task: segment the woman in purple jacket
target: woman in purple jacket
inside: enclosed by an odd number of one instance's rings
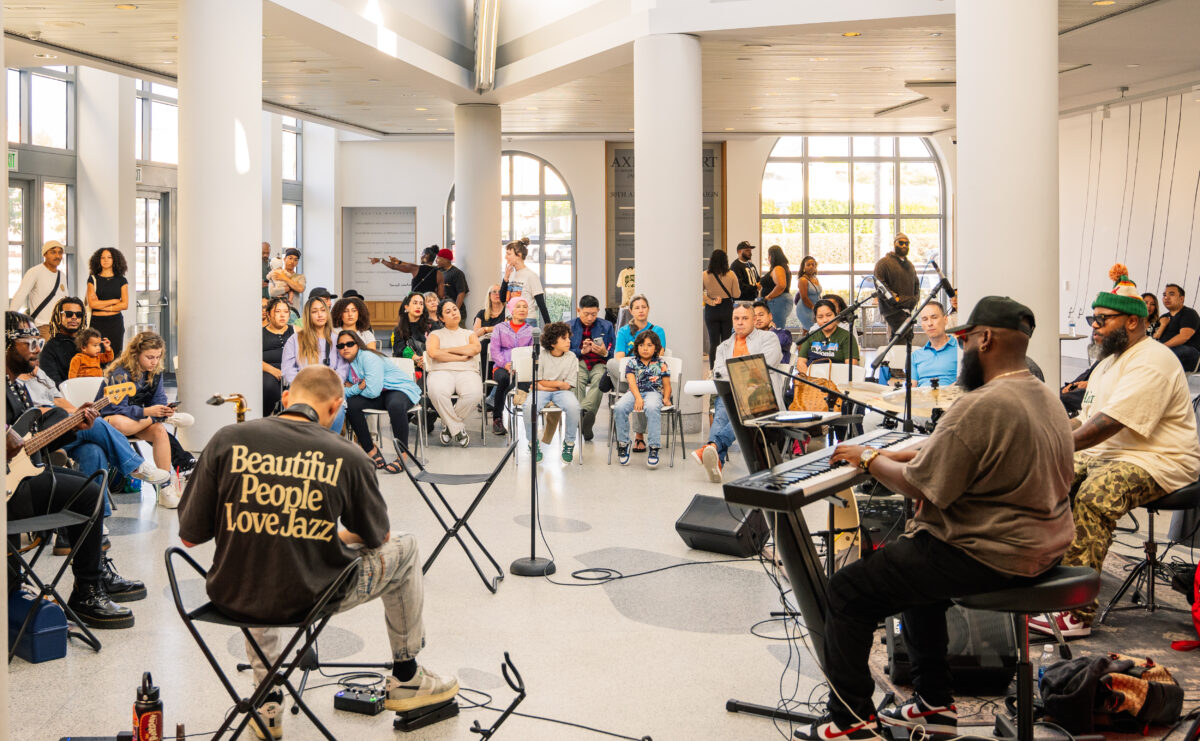
[[[531,346],[533,342],[532,330],[526,322],[529,312],[528,298],[518,296],[508,301],[509,320],[496,326],[491,336],[489,355],[493,365],[493,379],[496,383],[495,400],[493,407],[493,432],[498,435],[508,434],[502,420],[505,398],[514,381],[515,375],[513,371],[511,356],[513,348]],[[529,384],[523,383],[519,386],[526,389]]]

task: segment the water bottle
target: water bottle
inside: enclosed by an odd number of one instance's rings
[[[1055,663],[1054,648],[1054,644],[1046,644],[1043,649],[1039,658],[1037,668],[1037,681],[1039,687],[1043,677],[1048,667]]]
[[[135,690],[136,698],[133,708],[133,735],[134,741],[163,741],[163,705],[160,699],[159,687],[153,686],[151,672],[144,672],[141,686]]]
[[[1071,337],[1077,337],[1076,328],[1076,321],[1073,310],[1072,312],[1069,312],[1069,333]]]

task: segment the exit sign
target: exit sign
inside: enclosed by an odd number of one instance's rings
[[[9,170],[14,170],[18,169],[18,152],[9,149],[8,154],[8,164],[7,166]]]

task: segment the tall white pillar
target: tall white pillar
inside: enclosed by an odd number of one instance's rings
[[[500,198],[501,116],[500,106],[488,104],[463,104],[455,108],[454,148],[455,202],[454,209],[455,261],[466,275],[473,305],[486,300],[487,287],[501,279],[501,221]]]
[[[9,689],[8,670],[0,675],[0,738],[11,738],[9,731]],[[0,183],[6,204],[8,195],[8,171],[6,166],[0,176]],[[8,626],[7,600],[3,600],[0,604],[0,624]],[[7,101],[7,73],[0,81],[0,99]],[[7,595],[7,568],[0,575],[0,587],[5,588],[3,593]],[[1,281],[4,285],[4,304],[6,308],[9,304],[9,291],[7,279]],[[0,525],[7,525],[6,508],[0,508]],[[4,37],[0,33],[0,59],[4,58]],[[2,27],[4,18],[3,7],[0,3],[0,27]]]
[[[305,271],[309,286],[323,286],[340,295],[352,285],[343,285],[341,274],[341,256],[337,193],[337,153],[338,149],[337,132],[333,128],[305,121],[302,135],[303,197],[302,227]]]
[[[965,318],[978,300],[985,295],[1008,295],[1032,308],[1038,323],[1028,351],[1053,385],[1059,381],[1058,140],[1058,68],[1057,3],[1040,0],[1012,0],[1002,3],[960,2],[956,9],[958,184],[957,271],[961,314]],[[999,226],[1014,219],[1021,223],[1018,232]],[[1012,55],[1011,39],[1021,38],[1021,53]]]
[[[260,332],[255,326],[260,300],[260,244],[262,240],[261,117],[261,3],[238,0],[182,0],[179,9],[179,186],[178,263],[179,395],[183,409],[196,417],[195,427],[182,429],[188,449],[199,450],[218,428],[235,420],[232,406],[207,406],[204,401],[216,393],[242,393],[254,410],[261,411]]]
[[[635,255],[636,290],[649,299],[651,322],[665,328],[669,350],[684,361],[685,376],[698,379],[702,363],[702,315],[697,302],[703,243],[701,50],[698,37],[680,34],[642,36],[634,41]],[[699,409],[693,398],[682,397],[687,413]]]
[[[282,213],[282,120],[280,115],[263,111],[262,118],[262,240],[271,244],[272,255],[278,254],[283,250],[282,239],[283,224]]]

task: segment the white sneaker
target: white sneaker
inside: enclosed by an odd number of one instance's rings
[[[424,707],[441,704],[453,699],[459,691],[459,684],[455,677],[443,678],[419,666],[417,672],[412,679],[402,682],[393,676],[387,676],[385,686],[387,697],[384,705],[386,710],[404,712]]]
[[[1028,622],[1028,626],[1031,631],[1048,635],[1053,635],[1053,630],[1050,620],[1055,622],[1064,638],[1071,638],[1088,636],[1091,632],[1091,626],[1082,621],[1078,616],[1069,611],[1062,611],[1053,613],[1031,616]]]
[[[158,492],[158,505],[168,509],[174,509],[178,508],[181,497],[179,489],[173,484],[169,484],[160,488]]]
[[[258,708],[259,713],[268,726],[266,735],[252,716],[248,724],[259,739],[265,741],[269,737],[273,739],[281,739],[283,735],[283,696],[282,691],[277,690],[267,694],[263,702]]]
[[[169,481],[171,477],[171,472],[158,468],[150,461],[144,461],[135,471],[130,474],[131,477],[156,485],[163,484]]]
[[[191,414],[183,412],[177,412],[170,417],[166,421],[178,428],[188,427],[194,424],[195,419]]]

